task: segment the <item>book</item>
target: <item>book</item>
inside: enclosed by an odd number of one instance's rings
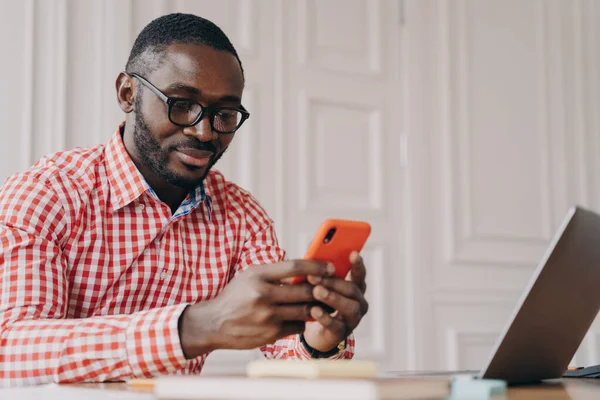
[[[324,378],[310,379],[289,377],[285,378],[270,377],[266,378],[254,378],[243,376],[165,376],[157,379],[154,391],[155,398],[162,400],[202,400],[206,399],[221,400],[303,400],[312,399],[335,400],[378,400],[444,398],[451,394],[451,383],[450,379],[434,378],[364,378],[360,379],[340,378]]]
[[[316,378],[373,378],[377,376],[377,363],[369,361],[341,359],[337,360],[301,360],[279,359],[262,359],[248,362],[246,366],[246,373],[248,377],[258,378],[259,377],[273,377]]]

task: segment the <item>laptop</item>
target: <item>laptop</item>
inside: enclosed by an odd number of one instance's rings
[[[482,379],[501,379],[511,385],[537,382],[548,379],[561,378],[564,374],[600,309],[600,215],[575,205],[570,209],[537,268],[492,351],[485,367],[479,371],[442,371],[418,374],[423,376],[442,375],[469,376]]]
[[[508,323],[499,338],[484,369],[480,371],[478,377],[484,379],[501,379],[510,384],[528,383],[562,377],[594,320],[600,309],[600,215],[576,205],[570,209],[532,277]]]

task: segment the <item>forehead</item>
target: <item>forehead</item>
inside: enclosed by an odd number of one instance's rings
[[[243,91],[244,83],[240,65],[234,55],[227,51],[214,49],[202,44],[183,44],[177,43],[169,46],[164,53],[159,67],[150,74],[150,79],[155,85],[164,87],[176,82],[197,88],[201,93],[203,97],[234,95],[240,97]]]

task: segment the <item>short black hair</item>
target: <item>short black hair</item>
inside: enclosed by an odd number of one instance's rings
[[[193,14],[173,13],[156,18],[146,25],[137,37],[130,53],[126,66],[126,70],[129,74],[134,72],[145,76],[160,66],[163,54],[167,47],[174,43],[193,44],[203,44],[217,50],[227,51],[235,56],[240,66],[243,77],[244,73],[241,61],[233,45],[225,33],[215,24],[211,21]]]

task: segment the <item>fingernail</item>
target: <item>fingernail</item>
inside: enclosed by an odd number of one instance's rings
[[[317,286],[315,289],[315,296],[319,298],[324,299],[328,296],[328,290],[321,286]]]
[[[359,259],[359,253],[355,251],[352,251],[350,255],[350,261],[353,263],[357,262]]]
[[[323,311],[318,307],[314,307],[313,309],[312,307],[311,313],[312,317],[317,318],[319,318],[323,316]]]
[[[307,278],[308,282],[313,285],[315,285],[319,284],[322,280],[323,279],[319,276],[315,276],[309,275]]]
[[[327,266],[327,274],[331,276],[335,274],[335,268],[334,264],[330,263],[328,263]]]

